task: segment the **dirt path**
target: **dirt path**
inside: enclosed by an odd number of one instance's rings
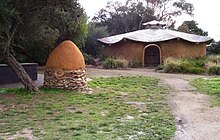
[[[172,90],[172,94],[170,94],[169,101],[171,109],[176,121],[177,130],[175,136],[174,140],[220,140],[220,107],[212,107],[210,103],[209,96],[197,92],[195,88],[191,86],[187,80],[197,77],[202,77],[204,76],[187,75],[175,74],[171,74],[157,73],[152,70],[146,69],[141,69],[123,70],[108,70],[92,69],[88,69],[88,77],[97,77],[124,76],[124,75],[129,76],[138,75],[156,77],[161,79],[163,84],[169,86]]]
[[[164,79],[163,79],[165,83],[174,89],[173,93],[170,97],[170,102],[172,109],[174,115],[176,120],[177,126],[177,130],[175,138],[175,140],[220,140],[220,108],[218,107],[212,107],[210,103],[209,98],[208,96],[197,92],[195,88],[189,85],[188,81],[180,79],[176,79],[166,78]]]
[[[100,77],[124,76],[148,76],[160,78],[163,84],[168,86],[173,90],[169,97],[169,101],[171,109],[176,121],[177,129],[176,134],[174,140],[220,140],[220,107],[212,107],[210,103],[209,96],[197,92],[195,88],[191,86],[187,80],[197,77],[204,77],[202,76],[191,75],[171,74],[157,73],[152,70],[148,69],[142,69],[120,70],[105,70],[101,69],[87,68],[87,75],[89,78]],[[43,82],[43,75],[39,75],[39,80],[35,82],[40,86]],[[22,86],[14,84],[13,87]],[[8,85],[6,88],[10,87],[12,85]]]

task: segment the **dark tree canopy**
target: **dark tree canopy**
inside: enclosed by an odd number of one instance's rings
[[[198,27],[198,23],[196,21],[192,20],[190,21],[184,21],[181,26],[179,26],[177,30],[182,32],[194,34],[198,35],[207,36],[208,36],[208,32],[203,30],[202,29]]]
[[[164,21],[170,26],[172,26],[175,22],[175,17],[180,16],[183,14],[193,15],[193,12],[194,8],[192,4],[188,3],[184,0],[127,0],[125,5],[119,2],[108,2],[106,7],[100,10],[97,14],[93,19],[93,21],[98,22],[98,26],[107,26],[108,30],[111,34],[116,34],[128,32],[137,30],[142,29],[142,23],[154,20]]]
[[[78,0],[13,0],[1,0],[0,5],[0,57],[15,71],[27,90],[32,91],[37,91],[36,87],[20,65],[16,61],[13,56],[19,51],[34,60],[32,54],[45,55],[45,51],[41,53],[39,50],[43,49],[49,50],[55,45],[67,39],[71,39],[79,45],[84,43],[87,33],[87,18],[85,14],[83,9],[78,2]],[[30,52],[27,51],[30,46],[32,47],[34,46],[42,48],[40,49],[30,49]],[[46,53],[46,58],[48,55]],[[35,52],[32,51],[35,50]]]
[[[116,34],[128,32],[137,30],[142,28],[142,23],[156,19],[156,18],[154,15],[154,11],[151,9],[147,7],[146,8],[142,2],[129,2],[125,5],[121,5],[123,4],[119,2],[108,2],[106,8],[101,9],[96,16],[92,19],[99,24],[96,25],[101,26],[105,26],[107,27],[110,34]]]
[[[220,54],[220,41],[217,42],[214,42],[209,45],[207,49],[207,53],[210,54],[215,54],[213,55]]]
[[[11,19],[6,20],[9,22],[8,27],[16,27],[15,24],[18,22],[14,20],[19,20],[19,25],[16,30],[12,46],[15,48],[16,52],[19,52],[25,55],[27,57],[24,57],[15,52],[16,57],[21,56],[22,60],[26,60],[22,58],[27,58],[32,61],[42,64],[44,64],[47,58],[49,53],[52,51],[53,47],[57,45],[61,42],[67,39],[73,40],[78,46],[78,47],[82,49],[87,35],[87,18],[83,8],[79,5],[78,0],[36,0],[38,1],[32,0],[25,1],[17,0],[3,0],[7,3],[6,7],[12,9],[8,11],[14,11],[14,12],[18,18],[12,18],[12,16],[4,16]],[[40,51],[33,51],[38,47]]]
[[[109,34],[107,30],[107,27],[100,27],[96,26],[96,23],[90,22],[88,25],[88,35],[85,45],[85,53],[86,53],[95,57],[101,57],[102,54],[103,56],[103,52],[104,48],[102,44],[97,42],[97,39],[104,37],[110,36],[109,35]]]

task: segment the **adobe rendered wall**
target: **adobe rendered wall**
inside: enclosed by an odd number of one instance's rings
[[[105,48],[104,55],[108,57],[124,58],[125,59],[131,61],[131,60],[141,62],[144,60],[144,54],[143,52],[145,47],[150,44],[154,44],[159,45],[159,46],[161,49],[161,62],[166,58],[170,57],[179,58],[189,58],[202,57],[206,55],[206,43],[199,43],[199,44],[188,42],[189,41],[180,40],[174,39],[176,40],[164,41],[166,42],[150,43],[145,43],[132,41],[128,40],[119,42],[110,46],[106,46]]]
[[[201,57],[206,55],[206,44],[204,43],[200,43],[198,44],[189,42],[182,40],[170,40],[172,41],[161,42],[157,44],[160,46],[162,54],[162,59],[164,59],[168,57],[183,58],[190,58]]]
[[[110,46],[106,46],[104,51],[104,55],[108,57],[113,57],[125,59],[131,61],[131,60],[139,62],[142,62],[143,49],[145,45],[144,43],[136,42],[128,40],[124,41],[122,41],[118,43],[114,44]]]

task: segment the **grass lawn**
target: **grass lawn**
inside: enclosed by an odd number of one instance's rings
[[[166,140],[173,137],[175,132],[175,124],[166,100],[168,90],[158,84],[159,80],[157,79],[145,77],[119,77],[115,78],[101,78],[93,79],[88,85],[95,90],[91,94],[72,92],[67,92],[56,90],[49,90],[41,89],[45,93],[41,95],[36,95],[25,93],[22,89],[4,90],[0,90],[0,139],[12,136],[17,132],[27,128],[31,129],[34,136],[38,137],[40,139],[55,140],[62,139],[66,140],[71,139],[90,139],[99,140],[126,139]],[[24,139],[20,137],[17,139]]]
[[[191,83],[196,87],[202,92],[212,96],[213,97],[212,104],[216,106],[220,106],[220,77],[213,77],[209,78],[198,78],[194,79]]]

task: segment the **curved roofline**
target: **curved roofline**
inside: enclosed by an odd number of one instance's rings
[[[102,41],[99,39],[97,39],[100,43],[108,45],[111,45],[116,44],[120,42],[125,39],[127,40],[136,41],[134,42],[148,43],[152,43],[161,42],[168,41],[176,39],[179,39],[193,43],[204,43],[208,42],[208,44],[212,42],[214,40],[212,39],[208,41],[200,42],[194,42],[187,40],[183,38],[176,37],[174,38],[161,40],[159,41],[152,42],[140,41],[141,40],[138,41],[134,39],[126,38],[124,38],[114,43],[106,43]]]
[[[123,40],[124,39],[126,39],[134,41],[147,43],[158,42],[166,41],[179,38],[186,41],[194,43],[210,43],[213,39],[209,37],[196,35],[175,31],[170,30],[166,29],[156,29],[158,30],[152,29],[143,29],[145,30],[140,30],[123,34],[116,35],[108,37],[97,39],[101,43],[109,45],[117,43]]]

